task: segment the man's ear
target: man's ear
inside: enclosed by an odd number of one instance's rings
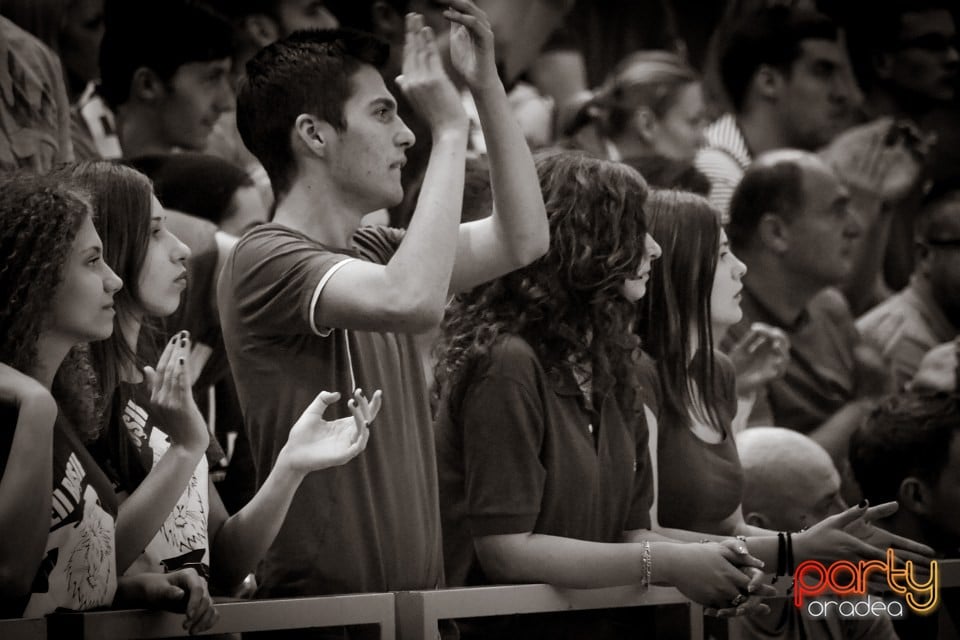
[[[145,67],[139,67],[134,72],[131,79],[130,94],[130,99],[136,99],[141,102],[151,103],[165,95],[166,91],[166,86],[154,70]]]
[[[753,511],[744,514],[744,520],[746,524],[766,529],[773,529],[768,518],[765,514]]]
[[[932,498],[930,490],[928,486],[924,481],[912,476],[908,476],[901,482],[898,493],[898,500],[900,508],[916,514],[927,516],[933,515],[934,507],[932,503]]]
[[[251,40],[260,48],[262,48],[278,40],[280,36],[280,31],[279,26],[275,20],[266,14],[259,13],[255,13],[244,17],[242,25],[243,29]]]
[[[766,213],[761,216],[757,229],[757,234],[762,246],[778,254],[784,253],[789,247],[789,226],[780,215],[773,213]]]
[[[388,42],[393,42],[402,41],[405,33],[405,19],[390,3],[383,0],[377,0],[371,4],[370,15],[372,28],[372,32]]]
[[[754,89],[757,95],[767,100],[777,100],[785,81],[783,73],[779,70],[773,67],[766,65],[761,65],[755,74],[752,83]]]
[[[292,133],[295,149],[297,144],[316,157],[325,157],[335,132],[330,124],[310,114],[301,114],[296,118]]]

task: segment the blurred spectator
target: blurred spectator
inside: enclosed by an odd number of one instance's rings
[[[883,393],[890,383],[881,357],[860,340],[844,297],[833,287],[843,282],[852,269],[855,243],[863,231],[857,217],[848,210],[849,193],[830,169],[818,156],[803,151],[785,150],[770,153],[753,162],[733,196],[728,231],[732,249],[748,266],[742,294],[743,320],[729,330],[723,346],[725,350],[740,340],[754,321],[761,321],[786,332],[790,341],[790,361],[783,377],[766,383],[766,401],[760,397],[751,417],[752,424],[777,424],[808,434],[838,460],[844,459],[849,434],[870,406],[866,398]]]
[[[901,386],[913,378],[924,355],[936,345],[953,340],[960,332],[960,190],[953,189],[932,197],[923,211],[916,238],[918,259],[908,287],[861,317],[856,323],[863,336],[876,344],[891,359],[897,385]]]
[[[251,227],[267,221],[269,214],[255,185],[249,175],[234,165],[217,157],[204,154],[186,152],[182,153],[144,156],[130,160],[130,164],[151,178],[157,196],[164,206],[207,220],[217,225],[222,231],[238,237]]]
[[[744,485],[742,508],[745,520],[750,525],[778,531],[800,531],[844,510],[846,505],[840,494],[841,478],[827,452],[808,437],[788,429],[771,427],[759,427],[746,430],[737,437],[737,448],[743,469]],[[894,640],[898,638],[888,617],[869,617],[862,619],[849,619],[833,616],[816,619],[806,616],[794,606],[790,598],[767,601],[772,610],[769,615],[733,619],[730,623],[730,639],[738,640]]]
[[[699,152],[695,164],[711,181],[711,201],[723,214],[727,213],[733,191],[754,157],[767,151],[780,148],[818,149],[851,123],[854,97],[846,75],[846,57],[839,41],[837,26],[824,15],[808,10],[777,6],[752,12],[733,27],[720,47],[720,75],[733,109],[706,129],[708,146]]]
[[[133,157],[154,153],[165,153],[175,149],[199,150],[204,147],[220,115],[234,108],[234,97],[229,75],[233,48],[233,33],[228,22],[205,8],[182,0],[167,1],[151,0],[130,5],[116,0],[106,5],[106,28],[100,50],[101,82],[98,93],[107,107],[100,115],[108,121],[115,115],[116,134],[123,157]]]
[[[24,168],[39,172],[48,172],[55,164],[73,161],[73,148],[70,136],[70,111],[60,63],[56,55],[38,39],[9,20],[0,15],[0,169],[10,170]]]
[[[879,524],[886,529],[928,544],[942,557],[957,558],[960,554],[960,439],[960,397],[955,394],[922,395],[910,393],[886,398],[855,433],[850,445],[850,463],[864,496],[871,501],[898,500],[901,509]],[[936,638],[955,638],[960,628],[960,597],[955,589],[943,589],[939,610],[930,616],[911,616],[894,624],[901,638],[913,640],[932,640]]]

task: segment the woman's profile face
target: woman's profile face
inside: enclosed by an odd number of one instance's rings
[[[166,213],[155,195],[152,199],[150,227],[150,236],[146,255],[137,279],[140,304],[145,315],[163,317],[173,314],[179,306],[182,292],[187,286],[186,260],[190,255],[190,249],[165,227]]]
[[[654,153],[681,162],[692,162],[698,150],[705,142],[704,134],[707,124],[706,114],[702,88],[699,82],[692,82],[680,88],[674,103],[657,122],[651,141]]]
[[[646,292],[651,270],[652,262],[660,257],[662,253],[661,247],[648,232],[644,240],[644,257],[638,269],[636,278],[626,279],[622,287],[622,294],[631,302],[636,302],[643,298]]]
[[[106,339],[112,334],[115,314],[113,296],[122,286],[122,281],[102,259],[102,243],[90,216],[86,216],[79,229],[64,266],[63,278],[52,299],[52,311],[49,323],[45,330],[49,333],[55,333],[76,344]]]
[[[711,320],[715,327],[727,328],[742,320],[742,311],[740,305],[742,286],[741,280],[747,270],[746,265],[735,256],[730,249],[729,242],[725,232],[721,229],[719,253],[711,293]]]

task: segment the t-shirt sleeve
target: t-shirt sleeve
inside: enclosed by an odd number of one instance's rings
[[[331,276],[340,268],[355,258],[328,250],[296,233],[270,228],[250,232],[240,240],[226,268],[231,269],[233,290],[227,293],[236,297],[236,304],[244,323],[254,330],[274,335],[298,335],[313,334],[325,337],[331,333],[332,329],[316,326],[315,313],[323,288]]]
[[[529,532],[533,530],[540,510],[547,471],[539,459],[543,430],[542,404],[529,382],[501,373],[492,373],[477,380],[465,395],[462,406],[466,509],[471,535],[476,536]]]
[[[357,229],[352,238],[352,243],[354,247],[363,258],[369,261],[385,265],[393,256],[405,235],[405,229],[375,225]]]

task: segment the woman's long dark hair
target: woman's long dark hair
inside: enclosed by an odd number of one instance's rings
[[[657,190],[652,193],[647,202],[647,223],[649,232],[662,248],[662,258],[653,264],[650,284],[638,325],[638,332],[646,350],[656,360],[664,405],[661,409],[671,422],[689,426],[692,414],[721,429],[715,398],[715,373],[710,299],[718,259],[721,228],[720,213],[704,198],[692,193],[669,190]],[[698,356],[691,361],[692,335],[695,331]]]
[[[514,333],[530,344],[546,371],[571,369],[589,377],[595,396],[629,383],[637,352],[637,342],[631,331],[636,308],[621,295],[624,280],[634,278],[643,259],[646,230],[644,210],[648,189],[640,174],[625,165],[596,159],[574,152],[553,152],[538,157],[536,164],[550,227],[550,250],[536,262],[456,297],[448,308],[437,350],[436,380],[438,389],[449,391],[450,407],[456,410],[471,370],[487,356],[499,337]]]
[[[81,225],[91,214],[91,208],[83,194],[44,177],[16,173],[0,178],[0,255],[4,256],[0,269],[0,296],[5,302],[0,308],[0,360],[25,374],[31,372],[37,364],[38,344],[42,330],[51,313],[54,297],[64,278],[64,269]],[[92,440],[99,431],[99,397],[86,346],[80,345],[71,350],[55,375],[52,391],[60,410],[58,419],[66,420],[83,440]]]
[[[128,434],[118,425],[125,398],[120,398],[119,389],[123,371],[138,370],[146,363],[128,343],[121,328],[135,316],[142,313],[140,307],[139,275],[146,259],[150,238],[153,189],[148,178],[132,168],[106,161],[89,161],[64,169],[64,176],[88,193],[96,214],[95,225],[103,243],[103,258],[124,282],[124,288],[114,296],[115,309],[114,330],[110,338],[91,344],[92,361],[99,382],[100,394],[107,403],[103,410],[104,435],[101,462],[108,463],[124,482],[132,486],[137,486],[144,476],[144,470],[132,448]],[[141,320],[142,332],[150,332],[149,324]]]

